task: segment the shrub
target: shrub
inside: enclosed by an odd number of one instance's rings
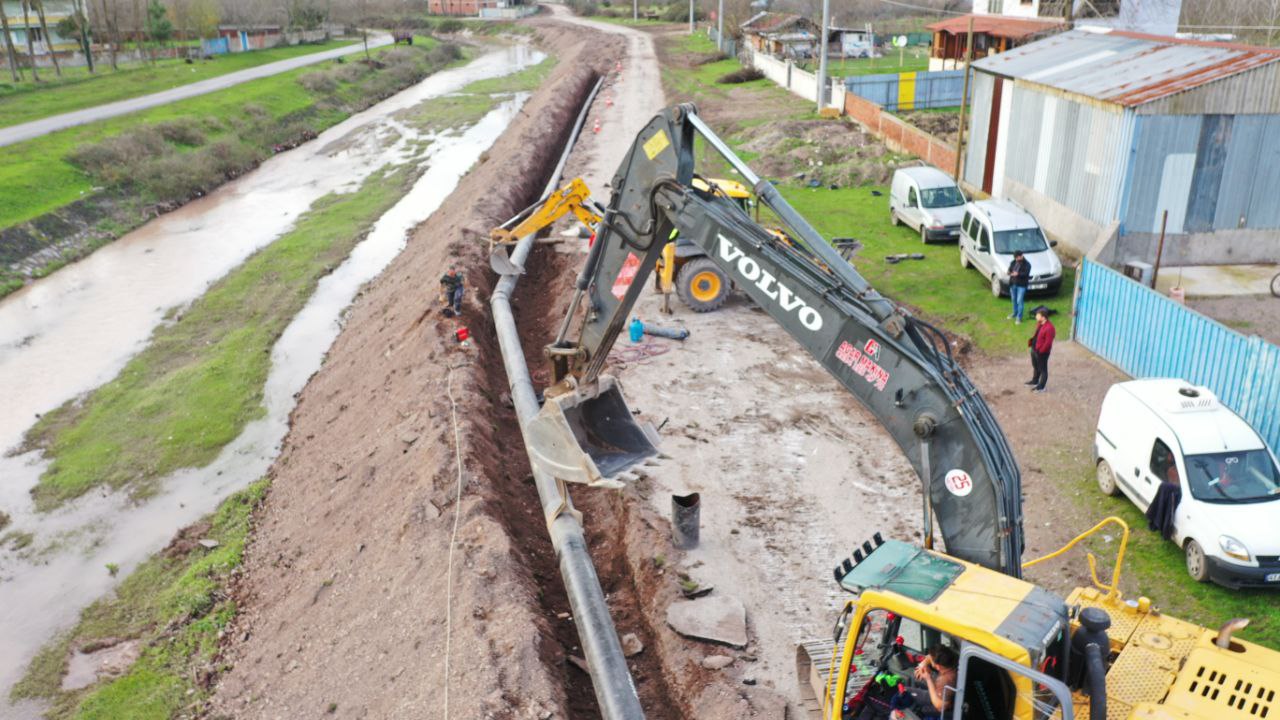
[[[430,63],[434,65],[443,65],[458,60],[463,56],[460,47],[452,43],[441,43],[430,50],[427,55]]]
[[[754,68],[742,68],[718,78],[716,83],[727,84],[735,84],[748,82],[760,79],[764,77],[760,71]]]
[[[461,21],[451,18],[440,20],[436,27],[436,32],[443,34],[452,34],[460,32],[464,30],[466,26]]]
[[[168,142],[179,145],[191,147],[201,145],[205,142],[205,134],[191,121],[182,121],[174,120],[160,123],[154,126],[158,133]]]
[[[336,90],[338,85],[337,81],[329,72],[323,71],[316,71],[299,76],[298,81],[304,88],[313,93],[327,94]]]
[[[128,181],[133,176],[137,166],[148,158],[164,155],[169,149],[162,135],[152,126],[142,126],[132,131],[104,139],[96,143],[78,148],[68,156],[70,162],[107,184],[114,184]]]

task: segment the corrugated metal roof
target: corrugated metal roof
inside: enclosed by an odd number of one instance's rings
[[[1117,31],[1105,32],[1074,30],[978,60],[974,65],[979,70],[1047,86],[1128,107],[1137,106],[1280,60],[1280,50],[1243,45],[1197,41]]]
[[[1043,33],[1063,28],[1064,24],[1060,21],[1024,19],[997,15],[967,15],[955,17],[926,26],[929,30],[946,32],[954,35],[967,34],[969,21],[972,17],[974,32],[1012,39],[1022,39]]]
[[[761,12],[749,20],[740,27],[743,31],[755,33],[764,33],[775,32],[803,20],[801,16],[793,14],[765,12]]]

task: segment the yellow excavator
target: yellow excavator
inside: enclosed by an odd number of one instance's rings
[[[694,243],[682,243],[677,236],[674,242],[668,243],[656,265],[656,285],[663,295],[663,311],[670,313],[670,297],[674,292],[688,308],[696,312],[708,312],[719,308],[731,293],[733,284],[720,266],[705,257],[706,253]],[[509,266],[505,252],[492,252],[500,246],[514,244],[521,237],[540,231],[571,212],[587,230],[594,232],[604,212],[590,198],[590,192],[582,178],[576,178],[563,187],[519,214],[505,225],[490,231],[491,263],[499,274],[509,274],[520,270]],[[735,180],[695,178],[693,186],[697,192],[724,197],[749,213],[752,203],[750,190]]]
[[[1117,590],[1129,528],[1109,518],[1053,555],[1025,563],[1020,470],[997,419],[955,358],[945,334],[876,292],[769,182],[759,179],[701,119],[691,104],[666,108],[641,131],[614,178],[609,206],[595,213],[597,235],[579,274],[565,319],[544,352],[552,368],[541,411],[525,427],[531,463],[560,482],[615,488],[632,475],[629,470],[658,454],[656,430],[635,420],[615,379],[604,372],[610,352],[658,260],[686,241],[702,250],[699,257],[748,295],[880,422],[923,481],[923,547],[875,535],[834,568],[834,581],[855,597],[844,604],[831,635],[798,647],[797,664],[811,717],[826,720],[1072,720],[1087,714],[1090,720],[1280,720],[1280,652],[1232,637],[1248,621],[1231,619],[1218,632],[1164,615],[1146,597],[1126,601]],[[1021,578],[1023,569],[1061,554],[1114,525],[1122,535],[1110,583],[1099,581],[1095,560],[1088,556],[1094,586],[1074,590],[1065,598]],[[758,200],[786,225],[785,238],[763,227],[730,196],[699,189],[694,148],[699,139],[737,171]],[[850,513],[859,512],[857,496],[848,498]],[[934,549],[935,524],[945,550]]]

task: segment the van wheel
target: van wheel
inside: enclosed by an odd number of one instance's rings
[[[899,226],[901,223],[899,218],[895,210],[892,207],[890,210],[891,221],[891,225],[895,227]]]
[[[1119,492],[1114,472],[1106,460],[1099,460],[1096,470],[1096,478],[1098,486],[1102,493],[1108,496],[1117,496]]]
[[[1189,574],[1192,578],[1198,582],[1205,582],[1209,580],[1208,563],[1202,548],[1196,540],[1188,540],[1185,547],[1185,553],[1186,567]]]
[[[991,277],[991,285],[990,287],[993,297],[998,298],[1002,297],[1003,293],[1003,288],[998,276],[993,274]]]
[[[960,251],[960,264],[962,269],[966,270],[971,267],[970,262],[962,247]]]
[[[676,282],[676,291],[683,302],[694,312],[708,312],[718,309],[726,300],[730,292],[730,281],[723,271],[709,258],[699,257],[684,264],[680,269]]]

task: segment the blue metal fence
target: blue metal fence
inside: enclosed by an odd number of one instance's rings
[[[848,91],[882,106],[890,111],[951,107],[959,107],[964,89],[964,70],[929,72],[912,72],[858,76],[844,79]]]
[[[228,54],[229,50],[229,45],[228,38],[222,37],[212,39],[201,39],[201,48],[202,54],[206,56],[222,54]]]
[[[1254,336],[1244,336],[1108,268],[1086,259],[1080,270],[1074,334],[1077,341],[1133,377],[1176,377],[1210,388],[1221,401],[1250,423],[1273,449],[1280,450],[1280,348]]]

